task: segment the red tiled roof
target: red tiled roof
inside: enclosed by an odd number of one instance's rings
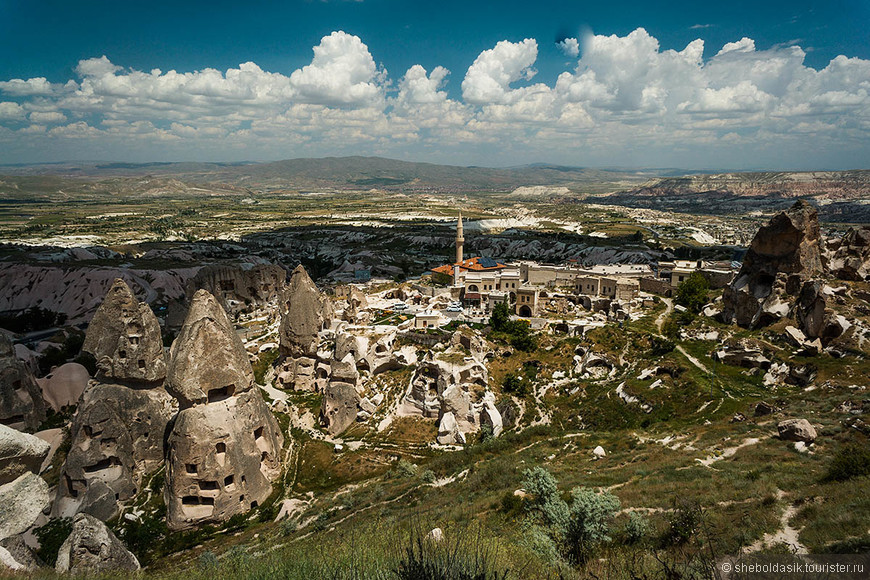
[[[455,264],[446,264],[433,269],[430,271],[449,275],[453,275],[454,266],[458,265],[462,271],[495,271],[508,267],[504,264],[497,262],[495,266],[487,267],[480,264],[481,258],[479,257],[474,257]]]

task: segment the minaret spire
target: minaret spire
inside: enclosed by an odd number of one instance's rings
[[[461,211],[460,209],[456,232],[456,263],[459,263],[463,261],[463,247],[464,243],[463,226]]]

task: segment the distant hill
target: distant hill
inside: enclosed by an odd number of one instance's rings
[[[0,174],[39,176],[55,176],[97,179],[115,177],[150,176],[199,183],[219,183],[240,186],[253,190],[314,190],[318,189],[363,190],[373,189],[444,192],[483,191],[511,191],[519,186],[538,185],[560,185],[591,192],[603,192],[643,183],[657,173],[581,168],[539,164],[521,167],[503,168],[468,167],[403,161],[374,157],[348,157],[306,158],[263,163],[90,163],[0,167]]]

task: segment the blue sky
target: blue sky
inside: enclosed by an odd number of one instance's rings
[[[0,164],[78,159],[157,160],[264,160],[306,156],[361,154],[464,164],[508,165],[545,161],[578,165],[752,168],[837,168],[866,166],[870,153],[870,3],[856,0],[769,2],[400,2],[383,0],[284,2],[42,2],[0,0]]]

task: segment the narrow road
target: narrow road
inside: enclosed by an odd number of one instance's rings
[[[691,355],[680,345],[676,346],[676,350],[686,357],[691,363],[706,374],[710,375],[710,370],[702,363],[696,358]]]
[[[673,310],[673,303],[671,299],[662,297],[662,301],[666,304],[666,310],[656,319],[655,324],[660,335],[661,334],[664,323],[668,316]]]

